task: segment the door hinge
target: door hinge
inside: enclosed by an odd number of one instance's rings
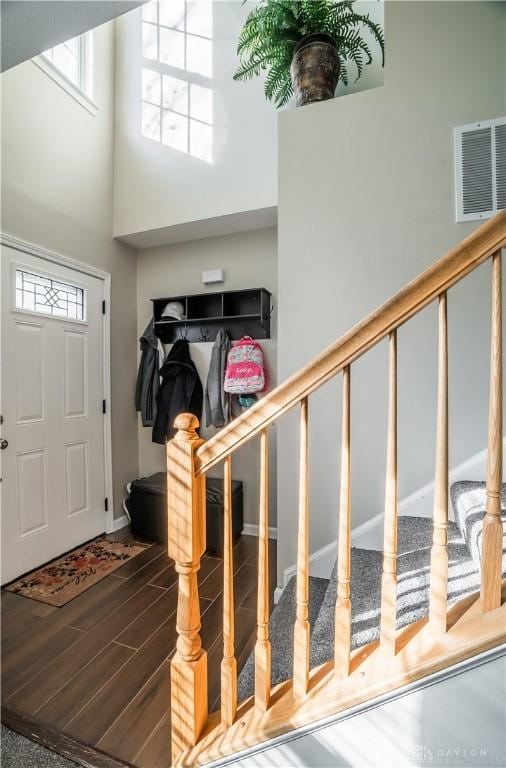
[[[106,300],[103,300],[102,303],[102,314],[105,315],[106,313]]]
[[[108,509],[108,498],[106,497],[104,501],[104,509],[107,513]]]
[[[103,414],[106,414],[106,401],[107,400],[103,399],[102,404],[102,410]]]

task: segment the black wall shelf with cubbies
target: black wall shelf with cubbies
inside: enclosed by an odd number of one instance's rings
[[[187,338],[189,342],[215,341],[219,328],[224,328],[232,340],[238,340],[246,335],[256,339],[270,339],[271,293],[263,288],[258,288],[211,293],[166,297],[153,299],[153,317],[155,333],[163,343],[170,344],[181,338]],[[185,319],[181,320],[163,317],[163,312],[168,302],[180,302],[184,309]]]

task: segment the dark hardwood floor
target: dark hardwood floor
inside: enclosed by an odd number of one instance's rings
[[[31,735],[67,755],[90,761],[90,747],[97,751],[94,764],[102,766],[132,765],[141,768],[167,768],[170,764],[169,662],[175,648],[177,587],[175,570],[162,545],[153,544],[132,560],[63,607],[57,608],[7,592],[2,593],[2,720],[11,727]],[[199,576],[203,646],[208,652],[210,712],[219,706],[222,612],[223,564],[221,558],[204,555]],[[256,641],[256,610],[257,538],[243,535],[234,546],[236,625],[236,653],[240,670]],[[275,585],[275,547],[270,547],[271,596]],[[131,540],[131,534],[125,529],[109,538]]]

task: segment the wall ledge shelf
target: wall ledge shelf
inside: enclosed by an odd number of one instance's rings
[[[170,344],[183,337],[192,342],[213,342],[220,328],[226,330],[232,340],[237,340],[247,335],[257,339],[270,339],[271,293],[263,288],[250,289],[165,297],[152,299],[153,305],[153,318],[155,333],[163,343]],[[169,302],[178,302],[183,305],[185,317],[181,320],[163,317],[164,309]]]

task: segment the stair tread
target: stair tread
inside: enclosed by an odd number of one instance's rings
[[[397,627],[402,628],[428,615],[430,563],[433,526],[433,519],[411,516],[398,516],[397,581]],[[382,552],[370,549],[352,548],[351,566],[352,648],[357,648],[379,638],[382,560]],[[311,645],[310,662],[312,668],[332,659],[334,654],[334,622],[337,587],[336,582],[337,561],[329,580],[310,577],[310,594],[309,607],[311,630]],[[292,577],[270,619],[270,634],[272,646],[272,685],[291,678],[293,662],[293,624],[295,616],[295,594],[296,578]],[[448,537],[449,571],[448,576],[448,604],[479,590],[480,585],[479,563],[473,559],[464,537],[465,527],[449,520]],[[239,699],[252,695],[254,687],[254,654],[252,653],[239,677],[238,685]],[[453,500],[456,486],[462,486],[459,490],[469,490],[469,484],[457,483],[452,486]]]
[[[272,646],[271,680],[273,685],[291,677],[293,668],[293,626],[295,618],[295,596],[296,580],[293,576],[284,590],[282,595],[270,618],[269,627]],[[319,578],[310,576],[309,581],[309,620],[312,627],[314,626],[329,583],[328,579]],[[249,657],[238,678],[238,697],[240,701],[254,693],[254,650]]]
[[[452,484],[450,491],[452,507],[458,526],[473,559],[478,566],[481,562],[482,532],[486,503],[486,483],[482,481],[459,481]],[[502,489],[503,552],[503,572],[506,568],[506,484],[503,484]]]
[[[400,516],[398,520],[398,578],[397,623],[399,628],[427,615],[430,560],[430,549],[432,541],[432,520],[427,518]],[[381,551],[352,548],[352,570],[351,591],[352,613],[352,647],[357,648],[379,637],[380,594],[382,557]],[[310,664],[312,668],[332,659],[334,651],[334,616],[336,596],[336,562],[330,580],[310,577],[309,617],[312,631]],[[296,580],[294,576],[286,587],[270,619],[270,632],[272,647],[272,684],[291,678],[293,663],[293,624],[295,616],[295,592]],[[470,555],[457,524],[450,521],[448,530],[449,552],[449,602],[453,601],[479,588],[479,572]],[[252,694],[254,689],[254,653],[251,653],[239,677],[238,692],[240,700]]]
[[[430,560],[433,524],[430,518],[399,516],[398,521],[397,592],[397,628],[403,627],[427,615],[428,611]],[[352,606],[352,648],[357,648],[379,638],[382,558],[382,551],[352,548],[351,600]],[[479,589],[479,571],[472,559],[457,524],[450,520],[448,528],[449,578],[448,587],[448,599],[450,603]],[[336,568],[335,564],[312,636],[311,653],[311,666],[317,666],[332,658],[334,651],[334,616],[336,596]]]

